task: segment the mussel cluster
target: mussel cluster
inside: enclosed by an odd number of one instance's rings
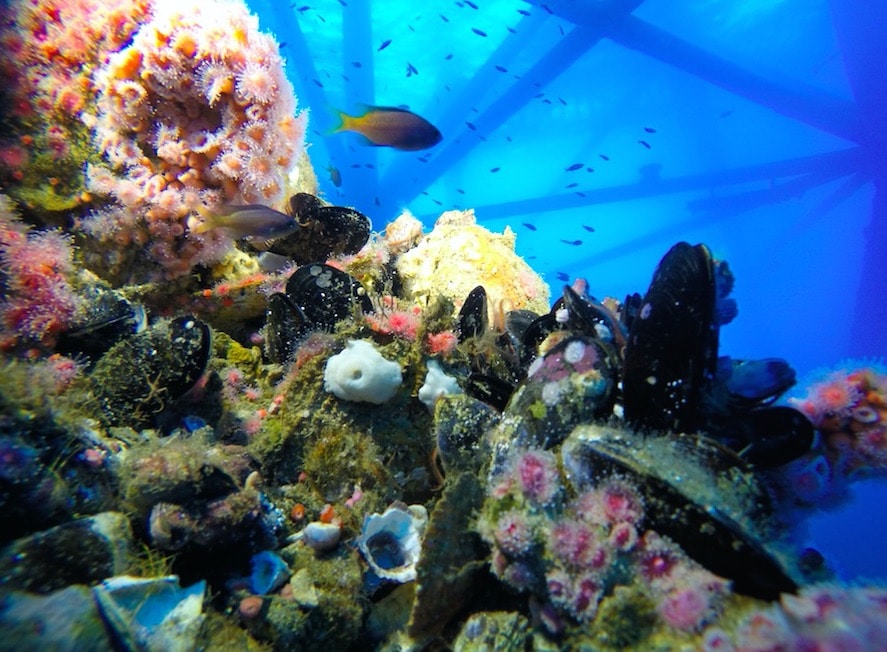
[[[473,368],[466,384],[466,392],[504,413],[490,440],[494,474],[514,449],[557,449],[573,482],[584,474],[628,478],[644,497],[647,527],[673,539],[699,563],[733,582],[736,591],[769,600],[798,588],[793,573],[764,546],[773,525],[770,495],[758,471],[786,463],[806,453],[813,441],[813,425],[793,408],[769,406],[794,383],[794,372],[783,360],[737,361],[718,356],[718,331],[737,311],[728,296],[733,280],[725,264],[714,260],[706,246],[678,243],[661,260],[645,296],[631,295],[614,310],[586,293],[582,282],[567,288],[548,314],[539,316],[522,311],[505,314],[505,332],[491,332],[483,288],[474,289],[459,314],[460,336],[466,347],[484,337],[495,345],[474,347]],[[745,500],[743,509],[726,509],[727,504],[687,479],[692,475],[707,485],[729,486]],[[438,438],[448,435],[439,427]],[[447,441],[438,445],[446,453]]]
[[[704,433],[759,468],[778,466],[802,455],[812,444],[813,432],[810,422],[795,409],[769,405],[795,383],[794,370],[783,360],[740,361],[718,356],[719,328],[736,314],[735,305],[728,296],[733,280],[725,263],[714,260],[707,246],[678,243],[661,259],[646,295],[630,294],[616,312],[581,289],[567,285],[549,313],[539,316],[527,311],[511,311],[505,315],[505,333],[491,335],[485,290],[479,286],[468,297],[459,313],[460,341],[492,336],[496,343],[475,355],[466,391],[502,411],[513,400],[519,400],[518,387],[526,388],[528,376],[564,357],[565,350],[595,349],[592,365],[601,378],[588,417],[607,418],[618,408],[629,426],[650,433]]]

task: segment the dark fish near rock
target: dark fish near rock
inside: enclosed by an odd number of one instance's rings
[[[354,116],[339,112],[340,123],[332,132],[352,131],[363,136],[374,146],[385,146],[404,151],[415,151],[429,148],[437,144],[442,138],[440,131],[424,118],[408,110],[394,107],[371,106],[362,114]]]

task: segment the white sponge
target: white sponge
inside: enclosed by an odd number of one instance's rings
[[[396,392],[402,381],[401,368],[397,363],[384,358],[371,342],[364,340],[349,340],[343,351],[329,358],[324,371],[324,388],[342,400],[380,404],[389,400]]]

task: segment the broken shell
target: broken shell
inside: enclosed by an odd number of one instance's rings
[[[421,551],[421,540],[427,520],[427,513],[421,505],[408,506],[391,506],[382,514],[376,513],[365,517],[362,532],[357,542],[360,550],[375,574],[381,578],[403,583],[416,579],[416,567]]]

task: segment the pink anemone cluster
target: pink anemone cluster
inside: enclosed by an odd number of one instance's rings
[[[833,371],[806,387],[802,396],[792,398],[788,401],[811,420],[819,435],[817,444],[809,453],[785,467],[779,484],[787,500],[802,505],[820,505],[842,499],[848,482],[860,477],[882,476],[887,470],[887,370],[877,365],[860,364]]]
[[[0,344],[5,348],[20,342],[26,342],[51,346],[62,331],[71,324],[82,306],[82,300],[73,288],[69,280],[74,271],[73,248],[70,238],[57,230],[34,231],[22,223],[12,211],[7,197],[0,195],[0,274],[4,279],[5,295],[0,304]]]
[[[652,531],[642,532],[644,505],[641,495],[629,481],[616,477],[604,477],[594,486],[584,488],[572,497],[561,479],[556,455],[549,451],[531,449],[514,451],[501,472],[494,477],[488,501],[479,523],[480,533],[493,547],[493,571],[502,580],[517,590],[532,593],[548,609],[581,623],[595,619],[601,599],[615,584],[633,576],[656,606],[657,614],[665,626],[687,632],[697,632],[718,614],[729,591],[729,583],[689,559],[677,545]]]
[[[274,38],[259,31],[257,19],[238,1],[208,3],[195,0],[155,0],[150,19],[137,32],[130,45],[112,55],[93,78],[98,96],[96,114],[90,118],[97,147],[108,164],[89,167],[88,180],[91,191],[115,198],[116,205],[87,219],[85,227],[92,236],[120,247],[144,248],[168,279],[186,274],[195,264],[216,261],[231,242],[217,233],[186,234],[187,217],[198,209],[211,210],[224,203],[259,203],[280,207],[284,201],[287,181],[303,150],[306,113],[296,114],[296,101]]]

